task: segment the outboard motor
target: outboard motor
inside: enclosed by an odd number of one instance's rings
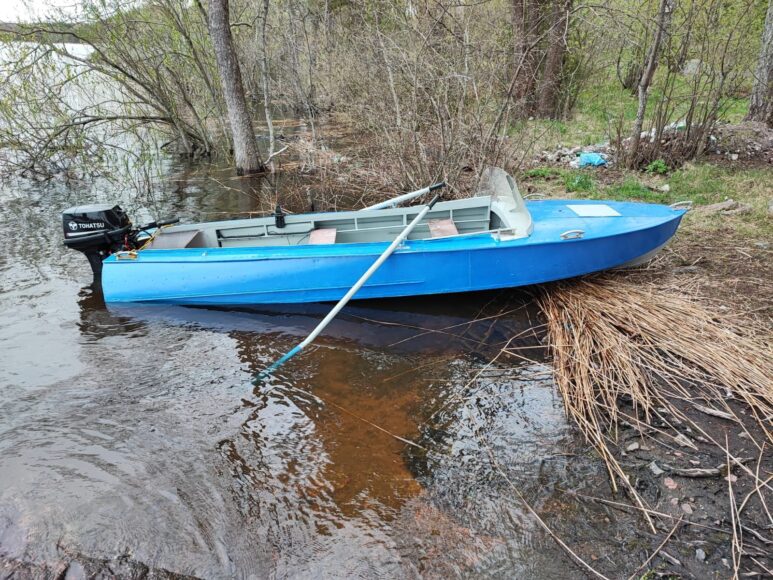
[[[64,243],[67,247],[84,253],[89,261],[94,275],[94,282],[98,284],[101,279],[102,260],[114,252],[125,249],[126,241],[132,225],[127,215],[118,205],[112,206],[108,204],[95,204],[73,207],[65,210],[62,215],[64,234]]]

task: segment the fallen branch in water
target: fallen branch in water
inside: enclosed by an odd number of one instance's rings
[[[268,156],[266,160],[266,164],[272,161],[274,157],[276,157],[281,154],[285,152],[289,147],[290,146],[286,146],[281,149],[272,153]]]

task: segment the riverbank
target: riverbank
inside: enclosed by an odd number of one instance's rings
[[[769,416],[759,414],[727,384],[724,396],[708,395],[675,369],[671,386],[653,377],[651,387],[663,397],[655,415],[640,422],[646,401],[625,395],[617,398],[615,412],[630,418],[617,423],[605,442],[610,461],[626,474],[631,485],[628,501],[610,504],[613,508],[635,510],[642,516],[641,537],[648,549],[638,548],[646,563],[639,572],[645,576],[718,577],[769,574],[773,563],[770,558],[770,477],[773,472]],[[524,193],[552,197],[583,197],[667,203],[690,201],[693,205],[674,240],[659,256],[639,270],[602,276],[600,281],[626,296],[626,283],[650,290],[661,300],[687,300],[713,316],[717,325],[726,325],[740,336],[752,336],[763,349],[755,361],[764,362],[773,337],[773,170],[770,131],[757,143],[752,143],[743,159],[737,151],[708,155],[675,171],[633,172],[614,168],[570,169],[565,162],[547,164],[536,161],[522,174],[521,187]],[[691,319],[673,319],[673,341],[681,334],[702,331],[690,328]],[[721,343],[708,340],[716,358],[726,356]],[[648,537],[645,521],[651,517],[659,533]],[[768,402],[773,400],[773,376],[768,374]],[[603,501],[579,494],[578,501]],[[582,340],[594,340],[589,326]],[[585,301],[580,287],[575,299]],[[672,345],[665,342],[661,349],[668,352]],[[725,368],[728,378],[735,371]]]

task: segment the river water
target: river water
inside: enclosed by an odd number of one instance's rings
[[[515,487],[569,544],[582,549],[629,523],[597,505],[577,503],[565,490],[608,495],[606,471],[569,426],[542,353],[539,316],[525,294],[493,293],[351,304],[310,349],[286,365],[267,384],[252,385],[254,375],[304,337],[325,314],[329,305],[229,311],[170,307],[108,309],[90,283],[91,274],[84,256],[63,248],[59,211],[78,202],[118,201],[137,219],[178,215],[185,220],[209,219],[269,208],[284,186],[304,189],[298,181],[263,184],[259,193],[221,168],[170,166],[152,199],[142,203],[113,183],[9,180],[0,192],[0,564],[42,578],[69,568],[73,578],[90,574],[101,565],[121,576],[140,577],[145,569],[210,578],[383,577],[515,577],[552,578],[580,573],[520,503]],[[506,342],[528,359],[496,357]],[[613,541],[606,553],[621,550]]]

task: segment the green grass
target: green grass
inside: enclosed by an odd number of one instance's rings
[[[646,168],[646,172],[652,174],[664,175],[668,173],[669,168],[665,162],[661,159],[657,159],[648,164]]]
[[[622,183],[609,186],[605,188],[604,193],[605,197],[609,199],[639,201],[666,204],[671,203],[672,196],[669,192],[654,191],[643,184],[633,176],[628,176]]]
[[[644,172],[626,171],[593,174],[595,170],[576,170],[548,167],[540,167],[526,171],[520,178],[531,181],[534,191],[556,198],[579,198],[602,199],[668,204],[680,201],[692,201],[696,210],[688,214],[685,226],[698,231],[707,231],[731,228],[740,235],[755,239],[773,239],[773,220],[768,213],[768,200],[773,198],[773,170],[766,168],[748,168],[716,165],[704,162],[689,164],[667,175],[658,175]],[[707,214],[700,211],[702,206],[721,202],[729,198],[752,207],[750,212],[735,215],[719,214]],[[665,184],[669,184],[670,192],[659,190]]]
[[[736,199],[740,196],[745,197],[739,189],[742,182],[748,180],[749,176],[745,176],[746,172],[732,172],[727,169],[707,164],[696,165],[690,164],[673,173],[669,181],[673,194],[677,197],[692,200],[695,204],[702,205],[720,202],[729,197]]]
[[[768,204],[773,195],[773,170],[767,168],[751,169],[721,167],[705,163],[700,164],[689,164],[673,174],[669,181],[671,188],[671,196],[674,201],[685,200],[692,200],[696,207],[721,202],[729,198],[751,207],[751,212],[734,215],[726,215],[722,214],[704,215],[699,212],[692,212],[687,222],[698,229],[731,228],[740,235],[770,240],[773,236],[773,220],[768,212]]]
[[[744,97],[742,98],[732,98],[728,100],[721,116],[722,120],[732,123],[738,123],[742,121],[748,113],[749,101],[748,97]]]
[[[548,167],[542,167],[526,170],[523,174],[523,178],[528,179],[548,179],[561,176],[562,175],[562,171],[556,168]]]
[[[581,171],[575,171],[571,172],[567,172],[564,176],[564,184],[567,192],[573,193],[578,192],[583,192],[587,193],[594,192],[596,188],[595,180],[589,173]]]

